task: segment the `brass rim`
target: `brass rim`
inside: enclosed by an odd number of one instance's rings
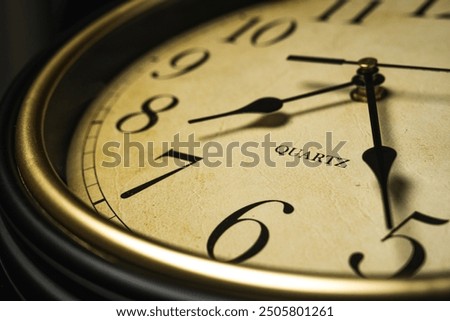
[[[114,29],[161,2],[162,1],[134,1],[123,4],[99,19],[81,32],[62,48],[49,62],[38,76],[24,100],[17,124],[16,158],[23,181],[29,192],[43,210],[59,225],[82,243],[126,262],[132,263],[154,272],[163,272],[181,281],[199,284],[204,287],[246,293],[252,296],[271,297],[310,297],[323,298],[336,297],[359,298],[363,297],[380,298],[418,297],[426,295],[446,294],[450,293],[450,278],[446,275],[434,278],[407,280],[362,280],[327,276],[309,275],[269,271],[220,263],[178,252],[150,242],[145,239],[114,226],[95,215],[89,207],[74,197],[55,172],[47,156],[43,133],[44,120],[48,103],[56,87],[72,64],[82,55],[84,51]]]

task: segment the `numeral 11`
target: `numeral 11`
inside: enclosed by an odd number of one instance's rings
[[[364,19],[371,13],[381,4],[381,0],[372,0],[360,11],[350,20],[350,24],[359,24],[363,23]],[[318,17],[318,20],[325,22],[329,20],[333,14],[334,14],[344,6],[344,5],[350,1],[346,0],[336,0],[329,8]]]
[[[436,4],[438,0],[426,0],[414,11],[413,16],[418,17],[424,17],[427,13],[427,12],[432,6]],[[437,15],[438,18],[449,19],[450,19],[450,13],[443,13]]]

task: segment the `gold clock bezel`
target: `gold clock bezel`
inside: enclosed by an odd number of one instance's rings
[[[319,275],[310,275],[279,271],[271,271],[222,263],[179,252],[151,242],[144,238],[133,234],[110,223],[94,214],[93,210],[73,195],[57,174],[48,156],[44,139],[44,120],[49,102],[58,84],[76,60],[80,58],[85,50],[123,24],[158,5],[162,1],[130,1],[117,7],[80,32],[69,42],[48,62],[34,82],[23,103],[17,124],[16,139],[16,158],[23,181],[31,196],[52,223],[58,225],[66,234],[92,250],[145,269],[152,273],[165,274],[177,280],[228,293],[238,293],[241,297],[274,299],[287,298],[342,299],[386,299],[425,298],[429,296],[446,296],[450,291],[450,278],[449,274],[428,278],[420,278],[409,280],[372,280]]]

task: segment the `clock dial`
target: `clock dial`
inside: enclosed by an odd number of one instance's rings
[[[90,106],[74,134],[67,160],[67,175],[69,188],[100,215],[134,234],[141,235],[158,244],[204,258],[273,270],[355,277],[415,277],[450,271],[450,255],[444,244],[450,242],[449,161],[450,140],[448,134],[450,116],[448,87],[449,83],[449,22],[450,2],[444,1],[306,1],[267,1],[203,24],[157,46],[129,65]],[[342,57],[357,64],[327,64]],[[330,57],[321,59],[288,59],[289,56]],[[444,70],[428,70],[417,66],[434,67]]]
[[[157,1],[126,1],[95,20],[47,57],[37,60],[2,101],[0,122],[6,133],[0,139],[1,206],[2,261],[26,297],[108,299],[237,299],[333,299],[448,298],[450,291],[450,256],[445,246],[450,241],[449,160],[449,23],[450,1],[301,0]]]

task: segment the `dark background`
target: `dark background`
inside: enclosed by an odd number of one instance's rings
[[[118,0],[0,0],[0,95],[1,97],[14,77],[32,57],[44,49],[57,39],[63,36],[69,31],[82,24],[97,14],[104,8],[119,2]]]
[[[20,70],[35,56],[43,51],[58,39],[66,37],[112,6],[118,4],[120,0],[0,0],[0,97],[4,95],[9,85]],[[4,271],[0,266],[0,300],[20,300]]]

